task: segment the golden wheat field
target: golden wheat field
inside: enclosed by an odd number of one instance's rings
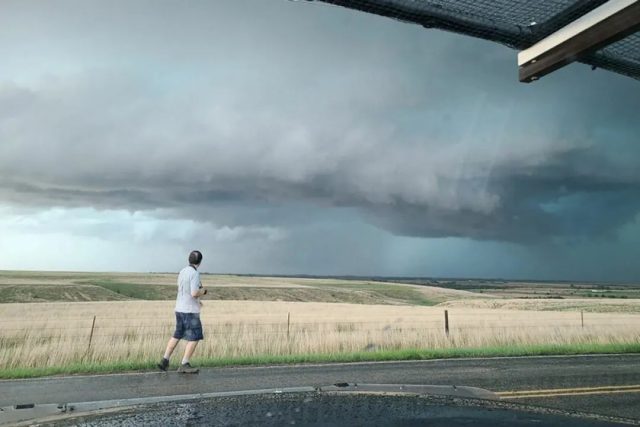
[[[582,320],[580,312],[530,311],[485,308],[445,307],[258,301],[206,301],[201,315],[205,336],[196,353],[197,358],[226,358],[254,356],[344,352],[410,348],[463,348],[525,344],[636,343],[640,341],[640,313],[585,313]],[[58,366],[79,362],[95,363],[156,360],[160,357],[174,327],[173,301],[104,301],[97,302],[2,304],[0,308],[0,369]],[[448,338],[444,332],[444,308],[449,314],[450,332]]]

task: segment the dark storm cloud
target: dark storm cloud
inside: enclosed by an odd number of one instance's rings
[[[0,85],[0,200],[16,204],[48,206],[88,206],[105,209],[153,210],[160,207],[178,217],[235,225],[283,224],[301,221],[311,212],[334,206],[354,208],[372,223],[398,234],[437,237],[452,236],[522,242],[558,237],[605,236],[635,218],[640,208],[640,120],[640,86],[633,80],[572,66],[529,86],[515,83],[514,52],[499,46],[325,6],[274,1],[195,3],[189,8],[166,2],[157,7],[141,2],[130,6],[142,14],[130,14],[109,6],[76,9],[71,17],[53,14],[42,33],[33,27],[33,45],[55,33],[68,43],[69,20],[83,29],[91,22],[86,13],[105,18],[85,39],[75,40],[63,51],[72,57],[85,58],[90,65],[71,72],[51,72],[43,62],[38,77],[27,82],[6,78]],[[13,55],[19,69],[19,47],[4,46],[1,51]],[[259,10],[245,14],[247,4]]]

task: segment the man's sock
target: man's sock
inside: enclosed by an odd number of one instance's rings
[[[188,364],[189,363],[189,359],[187,358],[183,358],[182,361],[182,365]]]
[[[171,355],[170,353],[165,353],[165,355],[163,357],[164,359],[169,360]]]

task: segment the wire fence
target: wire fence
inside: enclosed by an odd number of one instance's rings
[[[368,318],[360,312],[343,310],[320,316],[307,310],[295,312],[239,313],[231,309],[224,313],[205,313],[201,318],[205,338],[198,351],[199,355],[210,358],[234,358],[288,355],[327,354],[368,351],[414,349],[478,348],[534,344],[617,344],[640,343],[640,314],[565,312],[502,312],[463,310],[403,309],[402,315],[386,315],[377,307]],[[47,312],[36,313],[27,320],[21,315],[0,317],[0,370],[27,367],[60,366],[77,363],[112,363],[153,360],[163,351],[169,338],[173,335],[176,320],[162,312],[157,318],[141,312],[117,316],[109,312],[81,315],[71,312],[56,311],[54,316]]]

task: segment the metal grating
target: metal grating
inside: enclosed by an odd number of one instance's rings
[[[629,36],[628,37],[610,45],[600,51],[603,54],[609,56],[617,56],[624,57],[630,60],[636,61],[640,61],[640,33],[636,33]]]
[[[323,2],[355,9],[421,25],[427,28],[435,28],[454,32],[501,43],[516,49],[524,49],[606,2],[606,0],[420,0],[318,0]],[[640,80],[640,33],[636,33],[599,51],[581,58],[580,62],[629,76]]]
[[[581,62],[600,68],[605,69],[640,80],[640,32],[629,36],[598,51],[580,60]]]

